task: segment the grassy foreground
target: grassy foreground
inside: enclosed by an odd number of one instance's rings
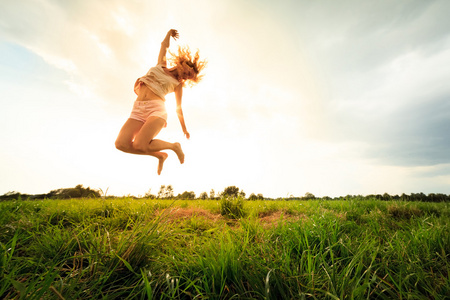
[[[450,268],[449,203],[432,203],[367,200],[331,201],[204,201],[136,200],[125,198],[116,200],[89,199],[0,202],[0,298],[14,299],[445,299],[450,293],[449,272]]]

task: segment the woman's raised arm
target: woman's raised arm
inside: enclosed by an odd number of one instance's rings
[[[179,36],[178,30],[172,29],[170,30],[169,30],[164,39],[161,43],[161,47],[158,59],[158,64],[162,64],[162,65],[166,66],[167,62],[166,61],[166,52],[170,45],[170,37],[172,37],[176,40]]]

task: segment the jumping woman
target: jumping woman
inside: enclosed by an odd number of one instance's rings
[[[186,47],[185,48],[179,47],[177,55],[170,53],[172,56],[169,60],[174,65],[171,69],[167,67],[166,56],[166,52],[170,45],[170,36],[176,40],[179,36],[177,30],[171,29],[162,42],[157,65],[149,70],[146,75],[137,79],[134,88],[137,98],[135,102],[130,116],[123,126],[119,134],[115,143],[116,148],[126,153],[155,156],[159,160],[157,172],[160,176],[164,162],[169,155],[161,150],[171,150],[175,152],[181,164],[184,163],[184,154],[179,143],[172,143],[156,139],[155,138],[162,128],[167,126],[167,113],[165,107],[165,95],[175,91],[176,105],[176,111],[184,134],[188,140],[190,135],[186,128],[182,108],[182,90],[186,83],[194,84],[199,82],[202,77],[199,73],[205,68],[206,61],[199,61],[199,55],[198,50],[192,58],[190,50]]]

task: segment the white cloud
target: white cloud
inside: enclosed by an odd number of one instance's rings
[[[348,2],[343,3],[299,1],[264,2],[156,1],[9,1],[4,2],[0,15],[0,32],[2,39],[22,46],[43,58],[48,64],[64,72],[65,76],[57,78],[73,93],[70,98],[60,91],[58,103],[66,103],[71,109],[64,116],[91,118],[95,120],[71,131],[72,136],[80,131],[91,136],[90,143],[96,143],[96,135],[102,135],[99,142],[112,147],[116,128],[112,124],[123,121],[128,115],[134,96],[132,87],[135,80],[155,64],[161,41],[168,29],[175,28],[180,31],[180,40],[172,45],[185,44],[201,49],[201,55],[209,60],[204,81],[184,94],[185,114],[193,138],[186,146],[191,159],[183,168],[171,161],[164,170],[171,176],[153,179],[156,184],[166,184],[169,179],[189,186],[193,182],[183,182],[183,178],[199,168],[205,174],[197,172],[195,185],[201,190],[200,182],[217,189],[213,182],[248,187],[252,193],[265,186],[264,194],[284,195],[284,191],[298,195],[307,192],[333,194],[395,191],[395,185],[407,189],[407,179],[422,173],[410,171],[418,165],[438,167],[448,162],[449,147],[444,129],[449,125],[447,79],[450,75],[444,66],[450,64],[448,1]],[[97,153],[104,160],[101,165],[113,174],[113,168],[107,165],[107,158],[117,160],[120,155],[122,169],[127,169],[126,163],[142,163],[142,157],[128,158],[121,153],[102,155]],[[169,126],[161,135],[171,140],[179,140],[181,135],[172,104]],[[149,176],[147,169],[128,180]],[[130,186],[142,188],[144,184],[128,183],[123,189]],[[108,120],[96,120],[95,115],[101,115]],[[269,187],[275,179],[277,187]],[[101,122],[110,124],[104,129]],[[442,182],[449,182],[444,174]],[[103,128],[101,133],[92,128]],[[109,174],[108,180],[116,180]]]

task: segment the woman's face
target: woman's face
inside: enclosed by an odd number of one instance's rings
[[[183,62],[182,64],[182,68],[180,68],[179,73],[182,78],[186,80],[195,78],[196,73],[195,72],[193,68],[189,66],[186,62]]]

